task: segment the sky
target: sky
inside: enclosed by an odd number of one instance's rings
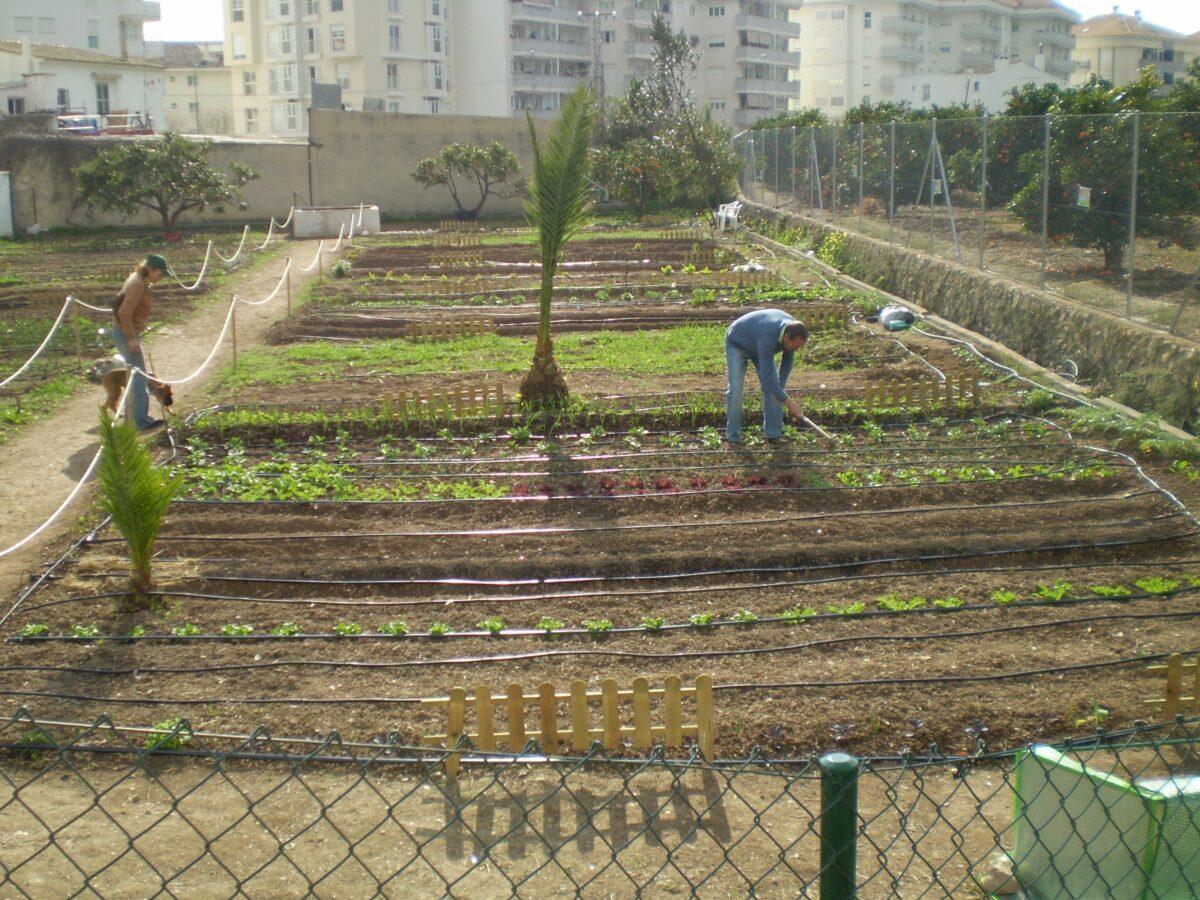
[[[162,22],[146,26],[146,37],[151,40],[209,41],[223,39],[222,9],[224,0],[161,0]],[[1200,3],[1195,0],[1132,0],[1121,4],[1121,10],[1130,13],[1140,8],[1144,19],[1187,34],[1200,31]],[[1066,6],[1087,17],[1111,11],[1113,0],[1059,0]],[[497,0],[472,0],[472,2],[497,2]]]

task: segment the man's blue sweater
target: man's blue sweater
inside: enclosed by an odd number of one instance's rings
[[[794,353],[782,350],[781,341],[783,328],[796,320],[785,311],[774,309],[755,310],[738,318],[728,329],[726,341],[753,359],[765,394],[773,397],[781,403],[788,399],[783,387],[790,373],[793,363]],[[779,369],[775,368],[774,355],[782,353]]]

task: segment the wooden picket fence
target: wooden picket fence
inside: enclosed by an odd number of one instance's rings
[[[405,324],[405,339],[413,341],[444,341],[471,335],[478,335],[495,333],[496,327],[494,320],[482,316],[462,317],[435,316],[411,321]]]
[[[454,388],[426,391],[401,391],[389,400],[397,416],[406,423],[410,421],[423,422],[451,421],[502,415],[505,410],[505,399],[502,385],[485,385],[475,388]]]
[[[671,228],[661,232],[660,240],[673,241],[680,241],[684,240],[693,241],[706,238],[709,236],[699,229],[683,228]]]
[[[814,304],[801,307],[796,313],[796,317],[806,325],[810,331],[817,331],[844,330],[849,326],[850,316],[848,308],[832,304]]]
[[[439,253],[431,254],[429,261],[430,265],[439,267],[472,266],[482,266],[484,262],[484,254],[482,250],[450,250]]]
[[[868,415],[877,408],[900,407],[918,407],[926,411],[936,406],[949,405],[964,399],[977,407],[981,401],[980,383],[978,377],[950,376],[943,383],[932,379],[889,379],[876,382],[867,386],[864,392],[864,402]]]
[[[776,286],[782,283],[781,277],[776,273],[769,271],[753,272],[723,270],[711,273],[711,282],[720,286],[743,287],[754,285],[763,286]]]
[[[710,246],[705,247],[694,247],[688,250],[685,256],[686,263],[698,266],[715,266],[718,262],[718,255],[717,248]]]
[[[460,232],[475,231],[480,227],[477,221],[470,220],[448,219],[443,219],[438,222],[438,230],[442,232]]]
[[[439,246],[462,247],[477,247],[482,246],[482,236],[477,233],[456,231],[438,232],[434,238],[434,243]]]
[[[534,693],[526,693],[522,685],[511,683],[501,692],[486,684],[477,686],[471,694],[457,686],[445,697],[421,699],[421,705],[446,708],[445,733],[423,737],[422,745],[454,748],[465,735],[480,751],[522,752],[528,740],[535,740],[544,754],[557,754],[561,743],[569,743],[571,751],[585,752],[593,740],[599,740],[605,749],[618,750],[627,737],[636,750],[649,751],[658,739],[666,747],[681,748],[685,737],[694,737],[704,759],[713,760],[715,739],[712,680],[710,675],[699,675],[691,687],[684,687],[679,676],[667,677],[662,688],[651,688],[645,678],[635,678],[630,689],[621,689],[613,678],[603,680],[599,691],[588,691],[583,680],[572,681],[567,692],[557,690],[553,684],[543,682]],[[452,778],[460,770],[460,754],[450,754],[445,761],[446,774]],[[694,699],[695,722],[684,723],[683,699]],[[503,709],[507,731],[497,731],[496,708]],[[622,700],[632,706],[631,724],[623,724]],[[660,700],[661,724],[653,724],[654,700]],[[526,715],[531,706],[537,708],[533,723],[527,723]],[[599,722],[593,723],[592,707],[599,705]],[[566,710],[568,725],[560,728],[562,708]],[[474,710],[473,724],[467,725],[467,710]]]
[[[1146,670],[1153,672],[1161,672],[1165,674],[1164,692],[1162,697],[1144,700],[1149,705],[1160,707],[1163,713],[1158,721],[1168,721],[1181,713],[1192,713],[1200,711],[1200,666],[1196,657],[1186,662],[1182,654],[1171,654],[1165,664],[1149,665]],[[1185,682],[1187,682],[1191,693],[1185,695]]]

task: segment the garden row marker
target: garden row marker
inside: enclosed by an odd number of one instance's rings
[[[1148,699],[1145,703],[1163,708],[1163,714],[1160,721],[1170,721],[1182,712],[1192,712],[1200,709],[1200,667],[1197,657],[1186,663],[1181,654],[1176,653],[1169,656],[1165,664],[1148,666],[1147,670],[1153,672],[1164,672],[1166,680],[1163,697]],[[1184,696],[1184,672],[1192,674],[1191,696]]]
[[[600,691],[588,691],[583,680],[572,681],[567,692],[558,691],[551,683],[542,683],[535,693],[526,693],[520,684],[510,683],[502,692],[484,683],[469,694],[461,687],[453,688],[447,697],[423,698],[420,705],[446,708],[446,733],[422,737],[422,745],[455,749],[464,736],[480,751],[521,753],[529,740],[536,740],[545,755],[556,755],[560,744],[569,740],[572,752],[585,752],[593,740],[599,740],[606,750],[619,750],[623,738],[631,738],[636,750],[651,751],[655,739],[662,739],[664,747],[682,747],[684,737],[694,737],[704,760],[713,761],[715,740],[712,677],[700,674],[691,687],[683,687],[679,676],[668,676],[662,688],[651,688],[645,678],[635,678],[630,689],[620,689],[615,679],[604,679]],[[452,753],[444,760],[446,775],[455,778],[460,768],[460,754]],[[682,707],[684,697],[695,700],[695,723],[684,724]],[[592,726],[589,702],[598,700],[601,712],[600,728]],[[632,703],[632,725],[622,725],[621,706],[622,700]],[[496,731],[496,706],[503,706],[508,731]],[[564,733],[559,726],[559,705],[565,703],[570,726]],[[662,725],[653,724],[653,700],[661,700]],[[537,705],[537,715],[530,729],[526,721],[527,706]],[[468,705],[475,710],[475,729],[466,727]]]
[[[430,258],[430,265],[435,267],[474,266],[482,266],[484,262],[484,253],[480,250],[460,250],[453,252],[445,252],[438,254],[433,254]]]
[[[931,379],[888,379],[869,384],[864,390],[864,402],[868,415],[877,407],[906,407],[917,406],[926,411],[933,406],[943,404],[950,405],[956,401],[970,400],[977,407],[981,401],[980,383],[978,377],[952,376],[941,382]]]
[[[496,325],[493,319],[482,317],[447,317],[437,316],[413,321],[405,324],[405,338],[409,340],[422,341],[448,340],[469,335],[490,334],[496,332]]]
[[[452,219],[444,219],[439,221],[438,226],[438,230],[443,232],[468,231],[476,230],[479,226],[477,222]]]
[[[832,304],[821,304],[819,305],[805,305],[798,310],[797,318],[801,319],[810,330],[838,330],[847,328],[849,324],[849,309]]]
[[[460,420],[476,416],[501,415],[504,410],[504,398],[503,389],[501,385],[485,386],[479,389],[462,388],[437,391],[403,391],[394,398],[401,416],[406,422],[411,419],[417,421],[456,418]]]
[[[716,284],[722,286],[734,286],[743,287],[749,285],[761,285],[766,286],[777,285],[781,283],[781,278],[777,273],[766,271],[755,272],[739,271],[721,271],[712,273],[712,281]]]

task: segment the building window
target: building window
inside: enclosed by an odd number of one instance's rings
[[[275,0],[276,14],[276,18],[289,18],[291,15],[291,0]]]
[[[300,129],[299,103],[290,102],[283,106],[272,107],[272,127],[275,132],[293,132]]]
[[[70,94],[69,89],[63,88],[57,88],[57,107],[60,112],[65,113],[70,109]]]
[[[871,106],[871,96],[868,94],[863,94],[862,97],[862,104],[865,106]]]
[[[390,90],[399,90],[398,64],[387,64],[386,68],[387,88]]]
[[[430,0],[429,8],[431,18],[442,18],[442,7],[441,0]]]
[[[725,40],[721,39],[710,39],[708,42],[708,48],[722,48],[726,46]]]
[[[319,26],[310,26],[305,29],[305,43],[306,53],[310,55],[318,55],[320,51]]]
[[[194,116],[199,114],[199,103],[195,101],[189,101],[188,106],[188,113]]]
[[[230,18],[231,22],[244,22],[244,8],[245,0],[230,0]]]
[[[233,60],[240,60],[245,59],[247,54],[246,45],[246,36],[243,34],[233,34],[231,40],[231,49]]]
[[[715,110],[724,110],[726,107],[726,101],[722,100],[714,100],[709,103],[710,109]]]
[[[387,111],[390,113],[400,113],[400,103],[397,101],[387,101]]]
[[[830,105],[834,107],[841,107],[845,105],[845,100],[844,96],[832,96],[830,99]]]
[[[9,115],[20,115],[25,113],[25,99],[22,97],[9,97],[7,104]]]
[[[88,26],[87,45],[88,49],[99,49],[99,20],[88,20]]]
[[[331,47],[334,52],[344,51],[346,47],[345,27],[336,25],[330,27]]]
[[[308,83],[310,87],[313,85],[321,82],[321,70],[319,65],[309,65],[307,67]]]
[[[187,76],[186,82],[188,87],[196,87],[198,83],[198,79],[197,75],[193,74]]]
[[[242,75],[243,87],[243,96],[251,96],[256,94],[256,86],[257,74],[253,71],[243,71]]]
[[[14,18],[14,29],[16,33],[32,33],[33,29],[33,18],[26,16],[18,16]],[[94,23],[89,22],[89,26]]]
[[[332,12],[338,12],[343,11],[344,7],[343,0],[331,0],[330,7]]]
[[[723,5],[708,6],[708,15],[711,17],[725,16],[725,6]]]
[[[320,0],[306,0],[305,11],[305,16],[318,16],[320,13]]]
[[[55,31],[55,19],[53,18],[39,17],[37,21],[37,29],[39,34],[53,34]]]
[[[258,129],[258,110],[255,108],[244,108],[244,129],[246,133],[257,133]]]
[[[869,30],[872,26],[872,15],[870,11],[865,11],[863,15],[863,28]]]
[[[1019,32],[1020,27],[1019,22],[1013,21],[1011,27],[1011,32],[1015,33]]]
[[[388,0],[388,10],[390,15],[398,15],[401,13],[399,0]]]
[[[444,73],[442,63],[432,63],[430,66],[430,86],[435,90],[439,91],[444,89]]]
[[[922,88],[922,101],[929,101],[931,98],[931,85],[925,84]]]
[[[400,25],[394,24],[388,25],[388,46],[391,51],[398,52],[402,50],[401,37],[401,29]]]
[[[427,110],[429,114],[436,115],[440,113],[440,102],[438,98],[426,98]]]
[[[836,21],[845,19],[845,10],[833,10],[830,14],[830,19]]]
[[[97,114],[102,115],[108,115],[110,111],[109,86],[107,82],[97,82],[95,86],[96,92]]]
[[[337,84],[344,90],[350,89],[350,69],[348,64],[337,64],[336,69],[336,76]]]
[[[432,53],[440,55],[443,51],[443,39],[441,26],[435,25],[431,25],[429,29],[430,45],[430,49]]]

